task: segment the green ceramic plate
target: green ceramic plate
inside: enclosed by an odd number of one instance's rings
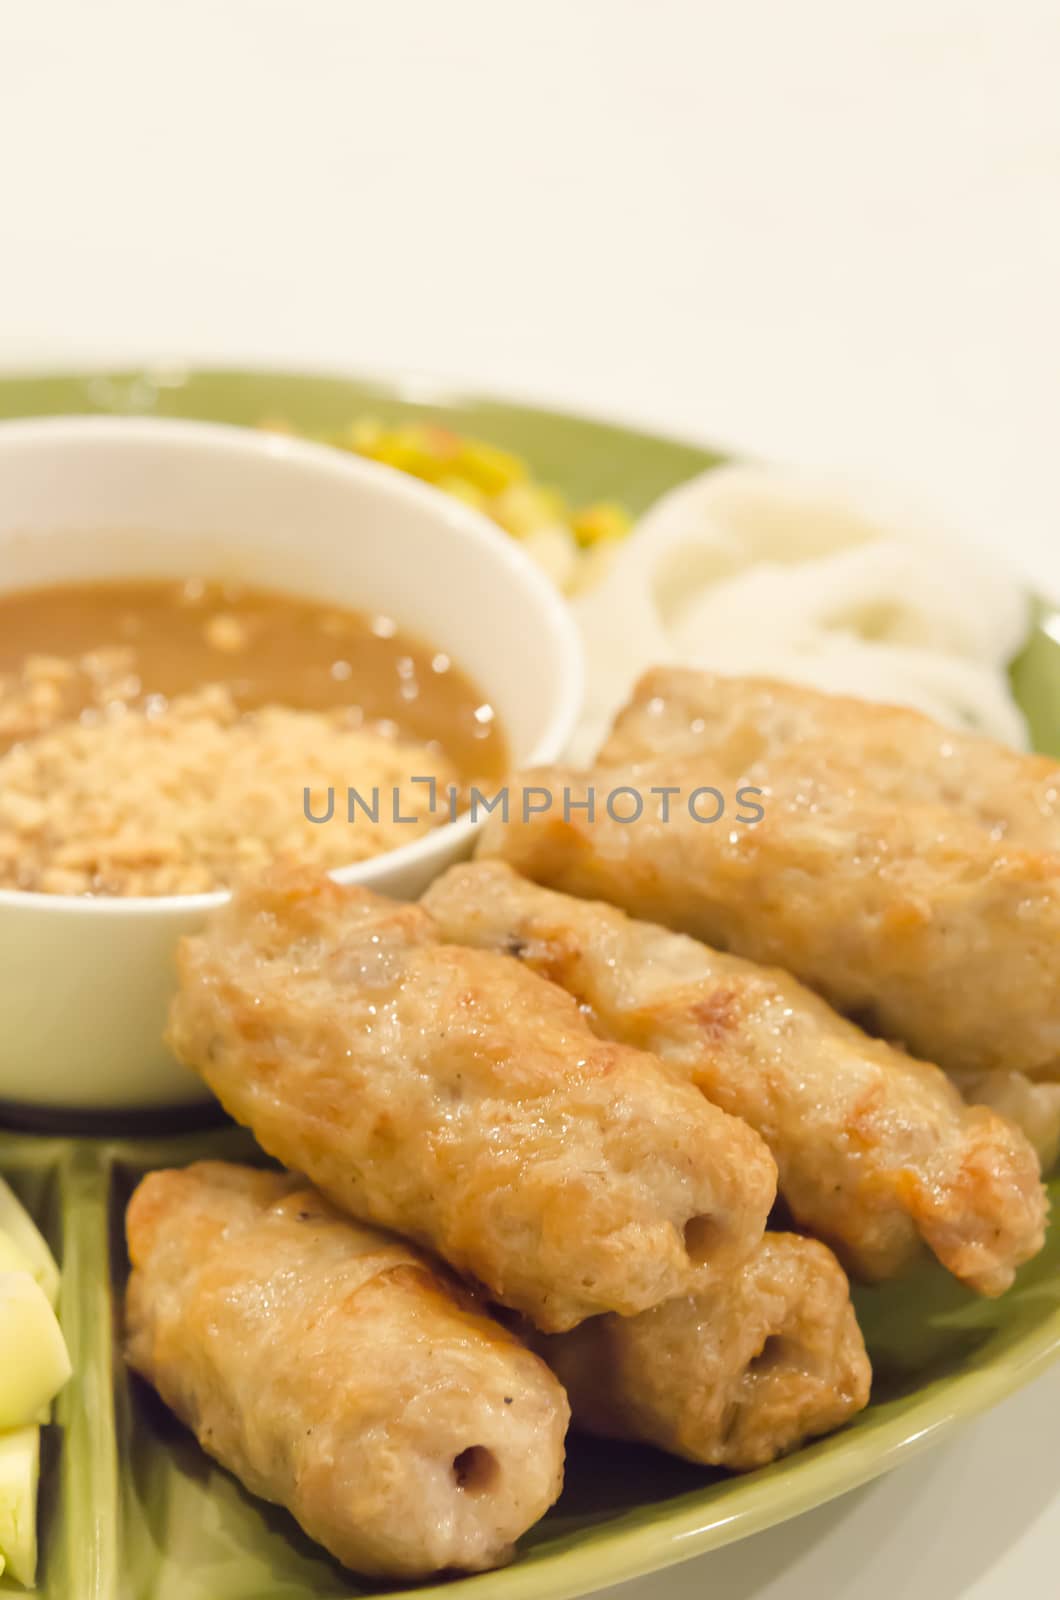
[[[205,1457],[141,1384],[128,1380],[117,1357],[116,1311],[124,1270],[120,1217],[130,1186],[150,1166],[185,1162],[207,1153],[249,1154],[244,1134],[223,1130],[164,1140],[63,1140],[0,1132],[0,1170],[14,1182],[64,1260],[62,1314],[78,1376],[59,1403],[56,1426],[47,1431],[42,1492],[42,1588],[46,1600],[307,1600],[388,1592],[352,1579],[306,1541],[288,1517],[251,1499]],[[856,1301],[876,1371],[873,1404],[853,1426],[769,1468],[734,1480],[647,1451],[573,1440],[566,1489],[558,1507],[523,1542],[517,1563],[504,1571],[409,1593],[465,1600],[561,1600],[683,1560],[806,1511],[903,1461],[954,1423],[981,1411],[1039,1372],[1060,1350],[1060,1225],[1054,1223],[1046,1249],[1000,1302],[979,1301],[930,1266],[900,1285],[860,1292]],[[276,414],[309,431],[330,429],[367,410],[385,420],[412,415],[436,419],[511,447],[574,498],[615,497],[638,511],[665,489],[718,458],[700,448],[602,423],[407,385],[262,373],[170,371],[0,379],[0,416],[128,410],[252,424]],[[1013,675],[1040,747],[1060,756],[1060,624],[1044,612]]]

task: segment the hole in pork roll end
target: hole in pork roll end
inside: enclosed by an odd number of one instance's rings
[[[492,1451],[481,1445],[474,1445],[466,1448],[454,1457],[452,1464],[454,1481],[459,1489],[470,1494],[487,1493],[496,1487],[500,1474],[500,1465]]]
[[[714,1257],[725,1236],[725,1230],[715,1218],[705,1214],[694,1216],[687,1221],[683,1230],[684,1247],[691,1263],[696,1266],[701,1265]]]

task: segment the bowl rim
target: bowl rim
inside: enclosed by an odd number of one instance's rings
[[[482,513],[454,497],[395,468],[300,437],[232,424],[189,419],[71,413],[0,421],[0,468],[8,450],[48,451],[70,445],[127,444],[133,449],[159,446],[175,451],[191,447],[209,456],[242,458],[252,472],[256,462],[289,463],[338,482],[360,482],[413,509],[429,512],[443,528],[476,547],[484,557],[505,567],[530,593],[544,623],[550,647],[558,659],[561,688],[542,731],[520,770],[558,759],[573,733],[583,704],[585,676],[583,652],[574,614],[565,599],[519,544]],[[229,888],[184,895],[136,896],[90,896],[0,888],[0,909],[31,906],[36,912],[90,916],[204,914],[228,902],[233,891]],[[465,815],[431,830],[426,836],[364,860],[329,870],[328,875],[343,884],[358,884],[385,891],[385,879],[465,846],[482,825],[481,820]],[[0,593],[6,591],[0,572]]]

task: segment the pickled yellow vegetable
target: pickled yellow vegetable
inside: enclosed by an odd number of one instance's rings
[[[590,548],[604,541],[620,540],[627,536],[631,527],[630,518],[623,508],[614,502],[601,502],[585,508],[574,515],[571,528],[579,544]]]
[[[361,417],[323,439],[325,443],[385,464],[423,480],[479,510],[522,543],[564,593],[578,593],[592,586],[607,564],[606,559],[594,559],[601,547],[612,547],[628,535],[632,520],[622,506],[607,500],[573,510],[559,489],[534,481],[527,463],[515,454],[493,444],[430,422],[411,422],[388,426],[371,417]],[[295,432],[283,419],[269,418],[260,426],[279,433]]]
[[[479,440],[465,439],[460,442],[457,457],[460,471],[487,494],[495,495],[512,485],[525,479],[528,475],[526,466],[520,459],[510,453]]]
[[[13,1265],[27,1269],[40,1285],[53,1309],[58,1304],[59,1270],[48,1246],[34,1223],[5,1181],[0,1177],[0,1236],[4,1236],[22,1260]],[[7,1270],[4,1261],[0,1258],[0,1270]]]
[[[28,1272],[0,1273],[0,1431],[17,1428],[34,1422],[71,1376],[70,1358],[54,1311],[39,1284]]]
[[[0,1556],[6,1565],[7,1576],[31,1588],[36,1578],[37,1553],[36,1514],[40,1464],[40,1429],[32,1426],[0,1434]]]
[[[457,473],[447,473],[436,479],[436,486],[444,492],[464,501],[479,510],[489,511],[489,503],[485,492],[469,479]]]

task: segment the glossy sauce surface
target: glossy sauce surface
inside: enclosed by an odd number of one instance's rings
[[[381,731],[439,747],[466,780],[500,778],[507,767],[504,736],[485,697],[449,657],[406,633],[391,620],[247,586],[191,579],[183,581],[155,580],[85,582],[0,594],[0,674],[17,673],[28,657],[46,655],[78,662],[96,652],[131,651],[130,667],[115,683],[115,698],[134,707],[194,692],[209,684],[224,684],[242,712],[270,705],[313,711],[345,709]],[[75,718],[91,701],[88,679],[80,673],[67,685],[64,715]]]

